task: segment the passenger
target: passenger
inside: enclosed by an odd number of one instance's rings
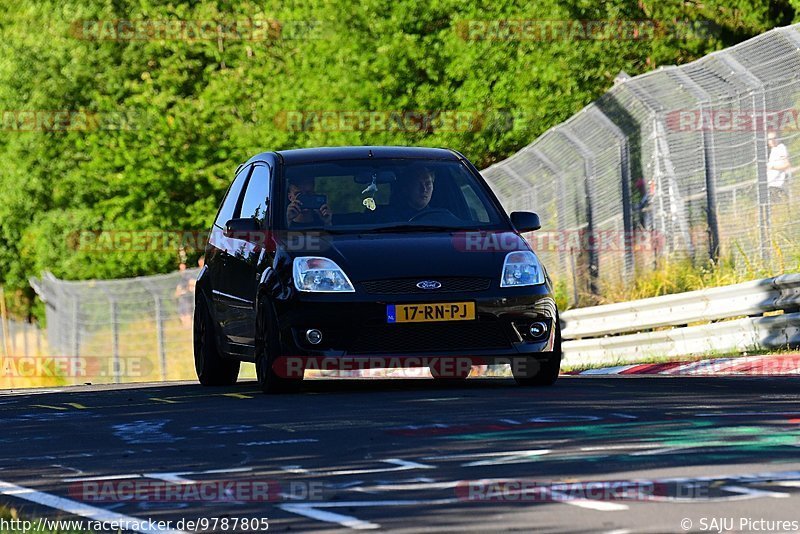
[[[317,209],[304,208],[302,200],[304,195],[315,195],[315,182],[313,177],[302,177],[302,178],[290,179],[288,189],[287,222],[289,226],[330,226],[332,221],[333,214],[327,203],[324,204]]]

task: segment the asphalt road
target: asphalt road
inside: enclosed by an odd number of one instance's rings
[[[270,531],[354,530],[375,528],[410,531],[673,532],[706,532],[779,532],[800,530],[800,408],[797,377],[714,378],[564,377],[551,389],[522,389],[509,380],[472,380],[462,387],[435,385],[431,380],[309,380],[300,395],[264,396],[251,381],[229,388],[205,388],[191,383],[81,387],[0,394],[0,502],[20,510],[26,518],[71,518],[155,521],[138,530],[158,526],[219,532],[230,531],[242,518],[267,520]],[[187,525],[186,521],[204,519],[207,523]]]

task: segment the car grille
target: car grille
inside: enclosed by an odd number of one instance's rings
[[[359,334],[353,343],[349,352],[353,354],[381,353],[385,354],[396,353],[411,353],[503,349],[509,348],[510,344],[499,323],[495,322],[471,322],[428,324],[391,324],[359,328]]]
[[[490,279],[486,278],[452,277],[434,277],[429,279],[441,282],[442,287],[438,289],[420,289],[415,285],[426,278],[398,279],[382,280],[362,282],[367,292],[373,294],[397,294],[420,293],[430,294],[456,292],[471,292],[487,290],[490,286]]]

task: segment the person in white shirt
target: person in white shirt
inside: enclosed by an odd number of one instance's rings
[[[788,171],[791,166],[787,147],[777,137],[776,132],[770,131],[768,134],[768,145],[770,148],[767,164],[767,183],[770,193],[770,197],[775,200],[782,198],[785,194],[785,184],[789,175]]]

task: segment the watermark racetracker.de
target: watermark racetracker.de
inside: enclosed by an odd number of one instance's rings
[[[270,249],[279,241],[291,251],[321,252],[329,249],[335,236],[326,231],[308,230],[260,230],[228,233],[217,227],[211,230],[115,230],[101,231],[87,230],[69,233],[67,237],[68,249],[86,253],[192,251],[203,251],[210,240],[216,247],[237,248],[244,242]],[[595,251],[616,252],[628,250],[641,251],[663,249],[667,240],[660,231],[637,231],[597,230],[591,234],[583,230],[564,230],[560,231],[541,231],[525,234],[527,240],[535,252],[566,252]],[[453,232],[451,242],[454,250],[465,252],[509,252],[519,250],[519,241],[514,234],[507,232],[469,230]]]
[[[7,132],[79,132],[102,131],[129,131],[146,129],[152,126],[155,116],[141,110],[131,109],[114,111],[58,110],[0,110],[0,130]]]
[[[149,359],[140,357],[124,357],[115,359],[111,357],[42,355],[43,356],[12,356],[0,358],[0,379],[23,379],[42,378],[49,379],[68,378],[85,379],[111,377],[122,377],[134,379],[143,378],[151,375],[153,371],[153,365]]]
[[[70,250],[91,253],[103,254],[111,252],[147,252],[202,251],[210,240],[216,246],[222,248],[237,248],[244,242],[273,250],[276,241],[283,243],[288,250],[300,252],[320,252],[328,249],[330,245],[327,239],[331,234],[321,231],[261,230],[226,233],[223,229],[215,228],[211,230],[116,230],[100,231],[86,230],[67,234],[67,245]]]
[[[797,109],[793,108],[785,108],[787,109],[755,111],[727,109],[713,110],[685,109],[672,110],[666,114],[666,122],[668,130],[675,132],[701,132],[705,131],[722,132],[760,132],[766,130],[786,132],[795,132],[800,131],[800,122]]]
[[[494,19],[492,20],[469,20],[459,21],[455,27],[457,34],[466,41],[534,41],[539,42],[572,41],[646,41],[658,39],[707,39],[716,34],[716,29],[707,21],[680,21],[634,20],[612,19],[604,20],[552,19]]]
[[[266,42],[284,40],[299,40],[324,39],[324,24],[318,20],[283,20],[272,18],[247,18],[232,20],[167,19],[115,19],[97,20],[83,19],[73,21],[70,28],[70,34],[74,39],[96,41],[245,41]]]
[[[508,118],[503,114],[464,110],[361,110],[284,110],[275,115],[274,124],[277,129],[293,132],[402,132],[406,133],[423,132],[476,132],[508,122]]]

